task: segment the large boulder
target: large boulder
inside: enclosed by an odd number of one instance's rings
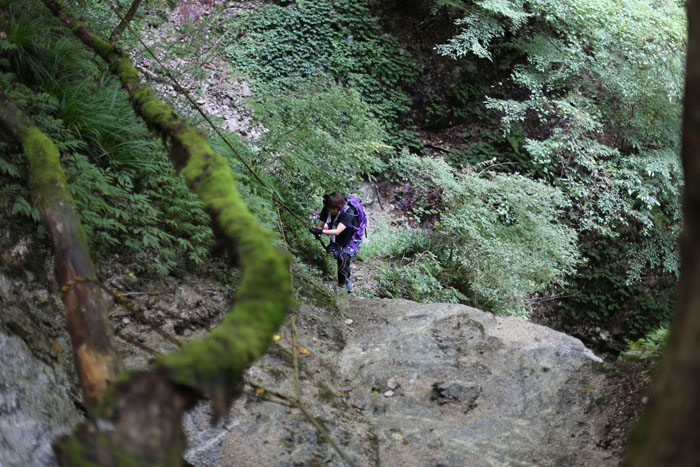
[[[574,338],[514,317],[500,318],[466,306],[442,304],[420,304],[403,300],[369,300],[350,298],[341,314],[303,305],[297,313],[297,349],[292,350],[290,325],[280,331],[281,338],[266,356],[249,371],[249,378],[255,383],[290,396],[294,395],[293,350],[300,360],[302,401],[314,418],[323,424],[329,435],[358,465],[455,466],[506,465],[597,466],[618,464],[618,459],[600,445],[606,418],[599,407],[605,375],[596,369],[599,359]],[[192,443],[187,459],[195,465],[343,465],[341,458],[299,411],[267,393],[248,387],[220,428],[208,426],[208,408],[203,404],[188,416]]]

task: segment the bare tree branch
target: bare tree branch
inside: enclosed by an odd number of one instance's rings
[[[132,4],[124,17],[120,19],[120,22],[111,34],[109,38],[109,41],[114,44],[118,42],[121,35],[134,17],[140,5],[141,0],[133,0]]]

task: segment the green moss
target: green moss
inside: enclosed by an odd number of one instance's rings
[[[91,46],[101,57],[106,57],[112,49],[111,45],[105,40],[98,36],[94,36],[92,42]],[[88,25],[83,25],[86,26]]]
[[[51,189],[51,196],[60,195],[61,199],[72,200],[68,188],[68,184],[64,173],[60,166],[58,150],[52,141],[36,127],[31,127],[25,130],[22,143],[24,152],[30,164],[30,182],[35,189]]]
[[[236,247],[243,276],[236,298],[236,302],[220,326],[213,330],[206,339],[190,343],[177,352],[162,357],[160,361],[169,371],[171,376],[176,382],[197,388],[206,393],[235,375],[240,375],[253,361],[261,356],[271,341],[271,336],[284,319],[291,304],[291,288],[288,265],[285,256],[273,247],[269,239],[270,233],[258,225],[235,188],[233,176],[225,159],[213,151],[200,133],[193,128],[185,128],[176,135],[178,142],[189,156],[181,173],[187,184],[202,200],[205,210],[210,214],[221,231]],[[162,119],[168,112],[162,112],[156,101],[144,105],[144,115],[155,113]]]
[[[138,83],[140,88],[152,95],[152,92],[147,88],[140,84],[138,76],[138,70],[132,65],[127,55],[121,54],[115,54],[116,56],[112,59],[114,71],[120,78],[123,83]]]
[[[29,162],[29,179],[33,192],[39,194],[38,201],[40,211],[60,209],[62,203],[73,205],[73,200],[65,174],[60,164],[59,152],[53,141],[36,127],[23,128],[22,143],[24,152]],[[75,240],[81,247],[81,251],[89,252],[86,234],[77,218],[74,223],[78,226],[75,233]],[[66,214],[71,216],[72,212]]]

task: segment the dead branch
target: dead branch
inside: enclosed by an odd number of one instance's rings
[[[119,23],[109,37],[109,41],[114,44],[118,42],[121,35],[129,24],[135,15],[140,5],[141,0],[133,0],[133,1],[129,9],[123,18],[121,18]]]

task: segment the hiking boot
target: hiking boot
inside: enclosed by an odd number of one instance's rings
[[[349,277],[346,282],[346,286],[347,286],[348,293],[352,293],[353,289],[353,283],[351,279]]]

